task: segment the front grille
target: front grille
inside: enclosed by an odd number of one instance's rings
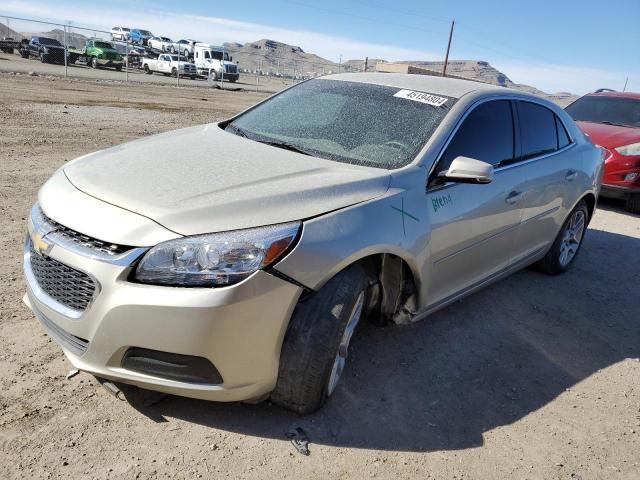
[[[36,280],[40,288],[49,296],[61,304],[71,309],[82,312],[86,309],[93,298],[96,288],[96,284],[89,275],[74,269],[56,260],[44,255],[39,254],[33,249],[31,249],[30,259],[31,269]]]
[[[64,226],[49,218],[42,212],[40,212],[44,220],[52,226],[56,235],[61,235],[67,240],[79,245],[80,246],[113,256],[121,254],[131,249],[132,247],[108,243],[88,236]]]

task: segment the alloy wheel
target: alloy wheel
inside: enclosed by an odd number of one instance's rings
[[[331,395],[335,389],[343,372],[348,354],[348,349],[350,341],[357,326],[361,318],[364,302],[364,291],[361,291],[357,298],[348,320],[342,337],[338,349],[333,365],[327,388],[327,396]]]
[[[581,243],[586,225],[586,218],[584,212],[581,210],[576,210],[570,218],[563,233],[560,248],[559,262],[562,267],[566,267],[574,258]]]

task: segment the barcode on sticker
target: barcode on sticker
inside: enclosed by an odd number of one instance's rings
[[[442,106],[447,102],[447,98],[438,96],[431,94],[415,91],[402,89],[393,95],[396,97],[408,99],[438,107]]]

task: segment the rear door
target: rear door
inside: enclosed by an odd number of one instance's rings
[[[429,212],[431,236],[429,243],[430,253],[428,262],[424,266],[426,297],[433,306],[477,285],[507,268],[510,262],[517,232],[521,218],[521,172],[517,169],[509,168],[499,169],[500,165],[513,162],[516,144],[512,103],[508,100],[490,100],[475,106],[464,120],[446,148],[430,178],[425,207]],[[493,181],[484,185],[453,183],[438,185],[435,177],[438,172],[445,170],[456,156],[465,156],[490,163],[497,169]]]
[[[573,205],[578,200],[580,184],[578,177],[581,171],[581,159],[561,120],[548,108],[538,103],[520,100],[515,102],[519,135],[519,168],[525,180],[523,191],[525,193],[522,223],[516,243],[514,261],[533,256],[549,248]]]

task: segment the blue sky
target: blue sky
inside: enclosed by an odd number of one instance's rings
[[[5,14],[108,29],[118,24],[148,28],[155,33],[176,37],[191,37],[214,43],[229,41],[245,42],[267,38],[301,46],[305,50],[332,60],[369,57],[391,60],[439,60],[444,56],[450,20],[455,18],[456,23],[450,59],[487,60],[516,82],[530,84],[547,91],[569,91],[581,94],[599,87],[621,88],[629,75],[629,90],[640,91],[640,0],[477,1],[359,0],[242,0],[238,2],[213,2],[190,0],[181,2],[160,0],[136,2],[121,0],[101,0],[99,10],[95,3],[70,0],[46,1],[3,1],[0,5],[0,17]],[[12,26],[19,30],[34,30],[19,22],[12,21]]]

